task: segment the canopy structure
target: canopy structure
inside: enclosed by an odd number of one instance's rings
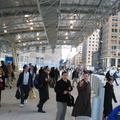
[[[2,51],[6,52],[10,52],[11,50],[11,43],[15,43],[17,50],[23,50],[23,48],[28,48],[25,50],[32,50],[31,47],[44,46],[51,46],[51,49],[55,50],[54,49],[61,46],[62,45],[67,45],[76,46],[80,44],[84,39],[93,33],[93,31],[101,27],[108,18],[111,15],[115,15],[120,9],[120,1],[118,0],[1,0],[0,9],[0,47]]]

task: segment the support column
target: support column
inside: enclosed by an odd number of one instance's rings
[[[117,60],[115,62],[115,66],[118,67],[118,58],[114,59]]]
[[[16,46],[14,42],[10,43],[12,44],[12,54],[14,59],[15,69],[16,71],[20,70],[18,68],[18,60],[16,50]]]

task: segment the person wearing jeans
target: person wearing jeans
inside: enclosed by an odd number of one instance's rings
[[[57,106],[57,110],[56,119],[54,120],[65,120],[65,116],[67,107],[67,103],[69,91],[72,91],[71,83],[70,82],[67,78],[68,77],[68,73],[66,72],[62,72],[62,78],[58,81],[57,82],[55,88],[56,96]]]
[[[23,67],[23,71],[24,72],[20,73],[17,83],[17,88],[20,89],[21,97],[20,107],[22,108],[24,104],[24,100],[27,104],[27,99],[29,95],[30,89],[34,88],[33,87],[33,83],[31,75],[28,71],[28,67],[29,66],[25,65]]]

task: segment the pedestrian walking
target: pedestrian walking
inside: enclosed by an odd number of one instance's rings
[[[54,120],[65,120],[65,116],[67,107],[67,103],[69,92],[72,91],[72,87],[70,81],[66,78],[68,78],[68,73],[66,72],[62,72],[62,77],[58,82],[57,80],[55,88],[56,96],[57,106],[57,110],[56,119]]]
[[[119,85],[117,81],[118,76],[117,75],[117,71],[115,71],[113,75],[113,82],[114,80],[117,86]]]
[[[72,87],[74,87],[74,83],[76,82],[76,86],[78,82],[77,81],[79,77],[79,73],[77,68],[73,71],[72,76],[73,83],[72,81]]]
[[[105,87],[104,85],[105,90],[104,101],[104,112],[103,110],[104,118],[105,118],[111,113],[113,109],[112,104],[112,98],[116,104],[117,101],[114,93],[113,85],[113,81],[112,78],[108,78],[108,83],[107,81]]]
[[[39,100],[40,98],[38,105],[37,104],[38,110],[38,112],[42,113],[46,113],[47,112],[43,110],[43,106],[48,99],[49,99],[49,95],[48,82],[48,69],[46,66],[43,70],[39,71],[38,81],[40,85],[41,83],[42,87],[38,89],[39,93]]]
[[[33,87],[33,83],[31,75],[28,71],[28,67],[29,66],[25,65],[23,67],[23,72],[21,73],[20,74],[18,78],[17,85],[17,89],[20,89],[21,96],[20,107],[22,108],[24,106],[24,102],[27,103],[27,99],[29,95],[30,89],[34,88]]]

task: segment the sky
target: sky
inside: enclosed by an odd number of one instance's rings
[[[71,58],[76,54],[76,48],[71,48],[71,46],[65,45],[63,46],[62,47],[62,59],[66,60],[67,58],[68,60],[68,54],[70,59]]]

